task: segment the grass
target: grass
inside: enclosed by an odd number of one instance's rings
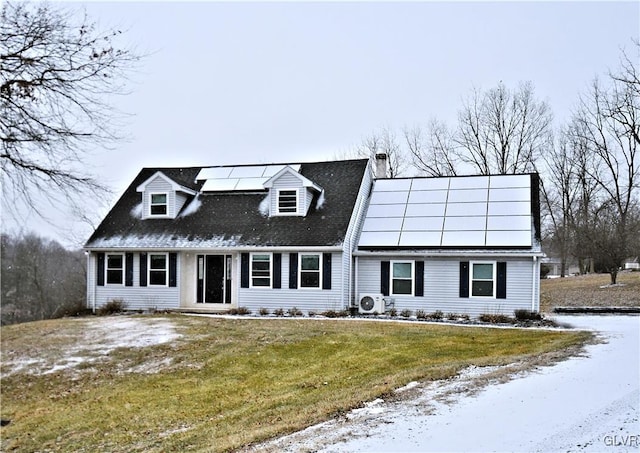
[[[577,332],[480,328],[383,322],[296,319],[242,320],[201,318],[165,315],[183,334],[183,338],[172,343],[141,348],[120,348],[111,352],[105,360],[45,375],[20,372],[3,377],[1,417],[12,422],[1,429],[3,451],[228,451],[281,434],[301,429],[372,400],[414,380],[433,380],[451,377],[466,366],[504,364],[581,344],[591,337],[589,333]],[[8,357],[58,354],[59,349],[74,346],[92,332],[82,331],[83,320],[64,319],[2,327],[2,354]],[[126,369],[163,360],[173,358],[170,365],[154,373],[123,373]]]
[[[572,307],[579,306],[592,307],[615,306],[625,307],[634,306],[640,306],[640,272],[627,272],[619,272],[617,282],[621,286],[606,286],[610,284],[610,274],[593,274],[563,278],[545,279],[541,280],[541,298],[540,303],[542,312],[548,313],[552,311],[554,307]]]

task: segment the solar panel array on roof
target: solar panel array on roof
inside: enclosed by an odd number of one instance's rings
[[[213,167],[203,168],[196,177],[196,181],[205,181],[201,190],[205,192],[251,191],[263,190],[265,182],[277,173],[286,167],[287,165],[277,164],[273,165],[258,165],[219,167]],[[288,165],[295,171],[299,172],[300,168],[300,164]]]
[[[435,247],[530,247],[532,243],[531,175],[498,175],[490,176],[396,179],[382,179],[375,182],[358,246],[365,248],[370,247],[426,248]]]

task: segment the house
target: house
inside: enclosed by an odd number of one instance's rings
[[[114,299],[123,299],[129,309],[162,309],[216,312],[244,306],[256,314],[262,307],[268,310],[296,308],[308,313],[357,307],[364,313],[382,312],[388,308],[477,314],[498,312],[512,314],[515,308],[539,310],[539,210],[537,175],[386,179],[385,155],[377,158],[326,162],[177,168],[143,168],[86,243],[88,267],[87,304],[93,310]]]

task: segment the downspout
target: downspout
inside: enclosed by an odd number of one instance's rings
[[[539,277],[539,272],[536,272],[537,268],[537,256],[533,255],[532,286],[532,291],[531,310],[532,312],[537,311],[535,307],[536,296],[538,289],[536,284],[537,282],[536,281]]]
[[[357,301],[358,287],[358,279],[356,278],[355,281],[355,286],[354,290],[356,297],[356,306],[359,302]],[[358,265],[359,261],[358,256],[355,256],[355,270],[354,268],[355,274],[357,277],[358,274]]]
[[[88,284],[90,280],[89,278],[90,272],[91,252],[86,250],[85,254],[87,259],[86,269],[87,273],[87,279],[86,277],[87,285],[87,298],[91,298],[92,307],[92,311],[95,315],[96,311],[96,297],[95,290],[96,292],[95,286],[97,285],[93,284],[90,289]]]

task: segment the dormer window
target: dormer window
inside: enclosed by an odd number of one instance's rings
[[[167,205],[167,193],[151,193],[150,196],[150,216],[166,216],[168,212]]]
[[[297,214],[298,210],[298,189],[279,189],[278,192],[278,214]]]

